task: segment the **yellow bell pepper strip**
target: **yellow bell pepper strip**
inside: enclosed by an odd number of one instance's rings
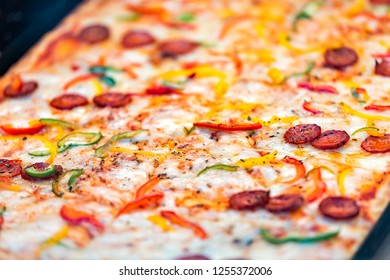
[[[366,110],[381,111],[385,111],[390,110],[390,105],[380,105],[370,104],[372,105],[365,106],[364,109]]]
[[[162,210],[164,211],[160,211],[160,215],[164,218],[172,223],[185,228],[191,229],[194,233],[195,235],[201,239],[205,239],[208,237],[207,233],[203,228],[196,224],[191,222],[176,214],[176,213],[172,211],[168,211]]]
[[[259,158],[255,158],[241,159],[234,164],[242,167],[248,169],[252,168],[256,166],[264,166],[270,164],[275,158],[278,152],[276,151],[273,152],[268,154],[260,157]]]
[[[147,130],[134,130],[136,131],[131,131],[118,134],[117,134],[113,136],[103,145],[99,147],[95,150],[95,154],[97,157],[104,158],[108,155],[110,148],[113,145],[118,141],[122,139],[130,139],[142,132],[144,132]]]
[[[65,194],[59,188],[59,184],[63,178],[67,175],[71,173],[71,175],[69,179],[67,184],[69,188],[70,189],[74,183],[77,177],[81,176],[85,172],[81,169],[71,169],[73,170],[68,170],[64,172],[56,179],[52,182],[52,191],[57,197],[61,197]]]
[[[92,145],[100,141],[100,139],[104,136],[99,132],[96,133],[92,132],[73,132],[69,134],[68,134],[57,143],[59,153],[60,152],[62,152],[66,150],[71,147],[80,146],[85,146]]]
[[[358,88],[352,87],[351,90],[351,95],[361,103],[364,103],[368,101],[369,99],[369,97],[366,90],[363,88]]]
[[[116,217],[117,219],[120,215],[129,213],[138,210],[147,208],[151,208],[159,205],[160,201],[164,198],[164,194],[160,192],[149,195],[145,195],[129,202],[117,213]]]
[[[138,198],[139,198],[143,196],[152,188],[160,182],[160,178],[158,177],[156,177],[151,179],[137,189],[135,197]]]
[[[46,125],[56,126],[60,126],[65,128],[74,129],[77,127],[76,125],[62,120],[51,118],[43,118],[39,119],[39,122]]]
[[[289,242],[306,243],[310,243],[323,241],[328,240],[335,237],[339,234],[339,231],[333,231],[310,236],[299,236],[291,235],[277,236],[273,236],[270,232],[265,229],[261,229],[260,232],[261,237],[266,241],[273,244],[281,244]]]
[[[16,185],[12,185],[12,181],[10,177],[6,176],[0,176],[0,189],[11,191],[17,191],[15,192],[21,191],[21,187]]]
[[[257,121],[264,126],[269,126],[278,123],[282,122],[285,123],[290,123],[298,119],[298,117],[294,116],[282,117],[274,116],[273,115],[269,121],[265,121],[259,120]]]
[[[354,1],[347,11],[347,13],[346,11],[347,16],[352,17],[358,15],[364,11],[366,6],[366,0],[354,0]]]
[[[68,236],[69,231],[69,227],[68,226],[64,226],[51,237],[45,241],[35,250],[35,254],[38,256],[39,256],[43,253],[42,252],[53,246],[57,245],[60,241]]]
[[[241,131],[256,130],[262,128],[262,126],[260,123],[248,124],[222,124],[207,122],[197,122],[193,124],[193,125],[198,128],[203,128],[212,130],[223,131]]]
[[[293,164],[296,170],[296,174],[295,177],[288,181],[282,183],[288,184],[291,184],[297,181],[302,178],[304,178],[306,174],[306,170],[304,164],[303,166],[302,162],[294,158],[289,156],[285,156],[281,161],[287,164]]]
[[[308,171],[306,175],[306,178],[308,178],[310,174],[318,169],[323,169],[327,171],[332,174],[336,174],[335,173],[333,170],[326,166],[317,166],[319,167],[315,167]]]
[[[340,102],[339,105],[342,110],[346,113],[362,118],[369,120],[375,120],[390,121],[390,117],[386,116],[375,115],[371,115],[364,113],[358,111],[352,108],[345,103],[344,102]]]
[[[222,164],[218,164],[214,165],[207,167],[200,171],[197,175],[197,177],[211,170],[216,170],[233,171],[237,171],[238,167],[239,166],[234,166]]]
[[[282,84],[285,80],[285,76],[283,74],[279,69],[275,68],[270,68],[267,73],[268,77],[272,80],[273,84],[278,85]]]
[[[370,135],[377,136],[384,135],[380,133],[379,132],[379,128],[375,127],[363,127],[361,128],[360,128],[354,131],[351,135],[352,136],[356,135],[357,134],[362,132],[366,132],[370,134]]]
[[[222,98],[225,94],[229,88],[229,84],[224,80],[226,79],[222,79],[216,83],[214,87],[214,91],[216,95],[217,98]]]
[[[92,215],[83,211],[78,210],[67,205],[63,205],[60,211],[60,216],[67,222],[72,225],[79,225],[85,222],[92,225],[93,226],[99,231],[104,231],[104,225]]]
[[[162,216],[158,215],[151,215],[153,216],[149,216],[147,219],[154,224],[160,227],[164,232],[175,231],[175,229],[169,226],[167,222]]]
[[[337,179],[338,184],[340,193],[342,195],[344,195],[346,190],[345,189],[345,178],[349,173],[353,171],[353,169],[349,167],[345,169],[340,172],[339,173]]]
[[[307,4],[295,15],[292,26],[293,26],[293,30],[296,31],[297,29],[298,22],[301,20],[305,20],[310,19],[314,16],[317,11],[323,4],[323,2],[321,1],[314,1],[316,2],[311,2]]]
[[[138,150],[134,150],[126,148],[120,147],[111,147],[109,150],[112,152],[117,153],[121,153],[136,154],[143,155],[149,157],[155,157],[159,159],[159,162],[165,160],[166,156],[165,154],[160,154],[148,151]]]

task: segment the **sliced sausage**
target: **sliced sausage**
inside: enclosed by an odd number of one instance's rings
[[[358,215],[360,210],[359,206],[355,200],[351,198],[340,196],[334,196],[332,197],[327,197],[321,202],[319,206],[319,210],[324,216],[335,219],[349,219],[354,217]]]
[[[261,190],[255,190],[251,191],[245,191],[232,195],[229,200],[230,208],[237,210],[250,210],[264,206],[267,202],[269,198],[269,192]]]
[[[350,66],[354,64],[358,61],[358,55],[355,50],[352,49],[347,47],[339,47],[341,48],[336,48],[330,49],[326,51],[324,57],[325,61],[325,65],[332,68],[341,69]]]
[[[78,35],[78,39],[83,42],[90,44],[95,44],[104,41],[109,38],[110,34],[108,27],[105,26],[100,24],[94,24],[96,25],[92,25],[85,27],[80,31]]]
[[[343,146],[349,141],[350,137],[347,132],[346,132],[342,130],[329,130],[322,133],[322,134],[312,141],[311,140],[311,145],[316,148],[318,149],[325,150],[336,149]]]
[[[368,136],[361,144],[362,149],[370,153],[385,153],[390,151],[390,134],[386,134],[383,136]]]
[[[155,42],[155,38],[149,33],[145,31],[137,30],[132,30],[130,31],[129,31],[123,35],[121,43],[123,47],[128,49],[141,47],[152,44]]]
[[[170,57],[173,58],[178,57],[176,56],[187,54],[195,50],[199,45],[198,43],[191,41],[183,39],[178,39],[174,40],[171,40],[163,42],[158,46],[158,50],[162,58]]]
[[[268,211],[276,213],[283,212],[291,212],[296,210],[302,206],[304,202],[304,198],[299,194],[283,194],[275,197],[271,197],[265,207]]]
[[[377,61],[376,60],[375,69],[375,74],[387,77],[390,77],[390,61],[388,58],[387,60],[383,60],[379,62]]]
[[[24,169],[21,170],[21,177],[26,180],[31,181],[40,181],[54,179],[58,178],[61,174],[63,170],[62,166],[58,165],[54,165],[57,170],[58,171],[48,177],[40,178],[32,177],[26,173],[25,169],[30,167],[34,167],[35,169],[39,171],[43,171],[50,166],[50,165],[44,162],[38,162],[28,166]]]
[[[64,94],[62,95],[57,97],[53,99],[50,103],[51,106],[57,109],[62,110],[70,110],[77,107],[84,106],[88,104],[88,99],[85,97],[81,95],[77,94]]]
[[[30,94],[34,92],[38,87],[38,83],[34,81],[24,81],[22,84],[21,89],[15,89],[11,86],[13,85],[7,85],[4,90],[3,92],[5,96],[12,98],[16,98],[25,96]]]
[[[315,124],[302,124],[294,126],[288,129],[284,135],[284,138],[287,143],[294,144],[302,144],[307,143],[313,140],[321,134],[321,127]]]
[[[22,169],[19,160],[12,160],[0,159],[0,176],[13,177],[17,176],[20,174]]]
[[[132,99],[130,95],[126,94],[116,93],[105,93],[94,97],[93,100],[96,106],[101,107],[108,107],[117,108],[122,107],[126,105],[131,102]]]
[[[177,258],[177,260],[210,260],[209,258],[203,255],[202,255],[196,254],[198,255],[189,255]]]

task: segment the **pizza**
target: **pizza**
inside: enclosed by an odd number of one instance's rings
[[[0,258],[7,259],[351,259],[390,201],[390,132],[390,2],[386,0],[317,1],[253,0],[238,1],[228,0],[91,0],[83,3],[54,30],[48,34],[1,78],[0,129]]]

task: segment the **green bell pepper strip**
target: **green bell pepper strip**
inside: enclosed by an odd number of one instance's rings
[[[189,129],[186,127],[184,127],[184,132],[185,130],[186,135],[189,135],[193,133],[193,130],[194,132],[196,128],[197,127],[193,126]]]
[[[64,192],[60,191],[59,186],[60,181],[64,178],[67,174],[72,173],[67,183],[68,187],[71,187],[74,183],[77,178],[83,174],[84,174],[84,171],[81,169],[74,169],[66,171],[60,175],[57,179],[52,182],[52,192],[58,197],[62,197],[64,194]]]
[[[56,119],[50,118],[43,118],[39,119],[39,122],[46,125],[56,125],[61,126],[67,128],[73,129],[77,127],[77,126],[71,123],[64,121]]]
[[[57,172],[57,168],[54,166],[49,166],[43,170],[42,171],[38,170],[32,166],[25,168],[25,172],[30,176],[36,178],[45,178],[49,177]]]
[[[189,12],[186,12],[176,17],[176,21],[186,23],[193,22],[195,19],[195,15]]]
[[[140,133],[145,131],[147,130],[134,130],[136,131],[131,131],[118,134],[117,134],[113,136],[103,145],[99,147],[95,150],[95,155],[100,158],[104,158],[108,155],[110,147],[118,141],[122,139],[130,139],[134,137]]]
[[[28,154],[32,156],[46,156],[50,155],[50,151],[46,149],[36,149],[28,151]]]
[[[96,133],[92,132],[73,132],[63,137],[57,144],[59,153],[60,152],[62,152],[66,150],[71,147],[78,146],[86,146],[95,144],[95,143],[99,142],[102,137],[102,135],[100,132]]]
[[[133,13],[126,15],[121,15],[117,17],[117,20],[124,21],[134,21],[140,18],[141,16],[141,14],[133,12]]]
[[[281,244],[289,242],[306,243],[318,242],[327,240],[337,236],[339,233],[339,231],[332,231],[315,235],[313,236],[297,236],[291,235],[283,237],[276,237],[271,235],[267,230],[261,228],[260,233],[261,237],[266,241],[273,244]]]
[[[0,216],[2,216],[6,210],[6,207],[4,206],[0,208]]]
[[[314,67],[315,66],[315,62],[313,61],[309,61],[311,62],[308,62],[306,69],[304,71],[300,72],[293,73],[285,77],[287,78],[284,79],[287,79],[295,77],[304,76],[310,74],[310,73]]]
[[[305,5],[298,13],[294,18],[293,25],[293,30],[296,31],[297,29],[297,25],[300,20],[307,19],[311,19],[314,15],[318,8],[322,6],[323,5],[323,1],[314,1],[316,2],[311,2]]]
[[[210,170],[217,170],[234,171],[238,171],[236,170],[240,167],[236,166],[232,166],[223,164],[218,164],[211,166],[207,167],[198,173],[197,176],[199,176],[205,173]]]
[[[99,77],[99,80],[105,84],[109,87],[112,87],[116,85],[116,81],[111,77],[109,76],[103,76]]]
[[[113,72],[119,72],[123,71],[119,68],[114,67],[110,66],[92,66],[89,68],[89,72],[92,74],[104,74],[110,71]]]

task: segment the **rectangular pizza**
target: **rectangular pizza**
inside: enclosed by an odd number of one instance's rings
[[[351,259],[390,202],[390,0],[239,0],[91,0],[84,2],[53,31],[49,33],[0,79],[0,259]]]

